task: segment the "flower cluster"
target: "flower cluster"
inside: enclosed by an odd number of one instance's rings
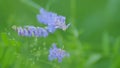
[[[37,18],[39,22],[46,25],[46,27],[45,28],[41,27],[29,26],[20,27],[14,26],[12,28],[19,33],[17,34],[21,36],[25,36],[32,37],[30,36],[39,37],[47,37],[49,33],[53,33],[57,30],[55,29],[59,29],[66,30],[69,26],[71,24],[67,24],[66,26],[65,21],[66,18],[63,16],[58,15],[55,13],[49,12],[45,10],[42,8],[40,10],[40,14],[37,15]],[[50,48],[49,52],[49,56],[48,56],[51,61],[55,59],[58,59],[58,62],[61,62],[64,57],[68,57],[69,55],[66,51],[56,47],[56,44],[52,44],[52,48]]]
[[[56,13],[48,12],[42,8],[40,10],[40,14],[37,15],[37,18],[39,22],[44,24],[48,26],[47,27],[50,33],[51,31],[52,33],[58,28],[64,30],[66,30],[69,26],[71,24],[66,25],[65,22],[66,18],[63,16],[57,15]]]
[[[42,37],[43,36],[44,37],[48,36],[49,33],[54,33],[57,28],[64,30],[66,30],[69,26],[71,24],[66,25],[65,22],[65,17],[64,16],[60,16],[55,13],[49,12],[48,12],[42,8],[40,10],[40,14],[37,15],[37,18],[40,23],[41,21],[41,23],[46,25],[46,27],[45,28],[41,27],[27,26],[23,27],[25,28],[19,27],[14,28],[18,33],[18,35],[25,36],[29,36]]]
[[[47,37],[48,35],[48,31],[44,28],[31,26],[25,26],[24,28],[20,27],[13,26],[13,30],[14,28],[18,33],[18,35],[23,36],[27,36],[31,37],[29,36],[40,37]]]
[[[50,61],[55,60],[53,59],[58,59],[58,62],[62,62],[62,59],[65,57],[69,57],[69,53],[66,52],[66,51],[56,47],[56,46],[55,42],[53,45],[52,43],[52,48],[50,48],[49,52],[49,56],[48,57]]]

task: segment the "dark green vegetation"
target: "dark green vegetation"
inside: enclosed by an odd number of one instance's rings
[[[0,68],[120,68],[120,16],[120,0],[0,0]],[[71,26],[66,30],[68,31],[57,30],[54,34],[50,34],[47,38],[24,37],[18,36],[16,32],[11,28],[13,25],[20,26],[30,25],[39,26],[45,26],[38,22],[36,16],[39,12],[39,10],[40,6],[50,11],[58,13],[60,15],[66,16],[67,20],[66,22],[71,24]],[[53,43],[56,42],[58,46],[58,47],[62,48],[64,44],[64,49],[71,54],[69,58],[64,58],[62,63],[58,63],[57,61],[50,62],[48,59],[48,51],[51,46],[52,42]]]

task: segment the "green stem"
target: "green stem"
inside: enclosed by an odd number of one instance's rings
[[[75,22],[76,8],[76,0],[71,0],[70,4],[71,2],[70,6],[71,5],[70,7],[71,9],[71,13],[70,11],[72,17],[71,19],[73,23],[74,22]]]
[[[82,48],[81,44],[79,40],[79,36],[78,38],[79,34],[78,31],[74,24],[75,23],[76,13],[76,0],[71,0],[70,3],[70,10],[71,8],[70,13],[72,17],[71,18],[71,23],[72,21],[71,26],[73,30],[72,30],[76,40],[77,44],[78,46],[79,44],[79,49],[82,53]]]
[[[109,50],[110,46],[110,42],[108,33],[104,33],[103,38],[102,44],[103,48],[103,53],[106,57],[107,55],[108,57],[109,53],[110,48]]]
[[[48,1],[45,8],[48,10],[50,9],[51,4],[52,4],[56,1],[54,0],[48,0]]]
[[[20,1],[28,5],[29,6],[34,7],[34,8],[39,10],[41,8],[40,5],[39,5],[35,3],[31,0],[22,0]]]

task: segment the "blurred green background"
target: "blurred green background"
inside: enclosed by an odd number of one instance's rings
[[[0,0],[0,68],[120,68],[120,16],[120,0]],[[71,25],[66,31],[58,30],[53,34],[51,34],[46,38],[25,37],[18,36],[17,33],[12,28],[13,25],[20,26],[32,25],[37,26],[45,26],[38,22],[36,16],[39,12],[40,7],[42,7],[49,11],[57,13],[60,15],[66,16],[66,19],[67,17],[66,23],[70,23]],[[48,53],[49,49],[54,42],[58,44],[56,45],[62,49],[63,45],[65,50],[70,53],[70,57],[68,58],[64,58],[62,62],[63,63],[58,63],[57,60],[50,62],[48,59]]]

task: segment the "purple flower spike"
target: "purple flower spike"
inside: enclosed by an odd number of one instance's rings
[[[20,27],[16,27],[16,31],[17,30],[19,35],[24,36],[29,36],[42,37],[47,37],[48,35],[48,33],[46,29],[40,27],[28,26],[23,27],[25,28]]]
[[[48,29],[49,32],[53,32],[58,28],[59,29],[66,30],[69,26],[65,24],[65,22],[66,18],[63,16],[57,15],[56,13],[50,12],[47,11],[42,8],[40,9],[40,13],[41,14],[37,15],[37,18],[39,22],[44,24],[47,25]],[[50,28],[49,29],[49,27],[50,27]]]
[[[56,44],[52,44],[52,48],[50,48],[49,53],[48,59],[51,61],[55,59],[59,60],[58,61],[58,62],[62,62],[62,59],[65,57],[69,57],[69,53],[66,52],[66,51],[56,47]]]

